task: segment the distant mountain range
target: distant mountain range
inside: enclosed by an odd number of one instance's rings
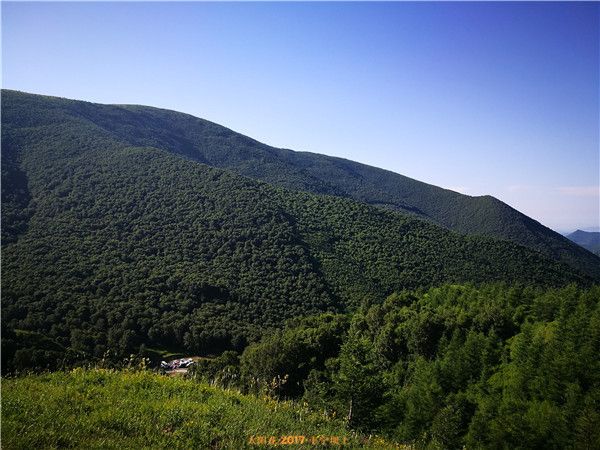
[[[2,90],[2,322],[7,329],[39,331],[64,346],[99,356],[109,348],[127,352],[144,344],[202,352],[241,347],[265,328],[275,328],[288,319],[326,311],[342,311],[366,301],[380,301],[394,291],[458,282],[502,281],[529,284],[562,285],[573,281],[585,284],[600,281],[600,258],[494,198],[464,196],[387,171],[337,158],[273,148],[213,123],[180,113],[142,106],[105,105]]]
[[[567,235],[567,238],[584,248],[597,255],[600,256],[600,232],[591,232],[579,230]]]

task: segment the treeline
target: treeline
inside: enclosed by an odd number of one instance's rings
[[[85,360],[101,359],[108,350],[120,357],[139,352],[141,346],[166,348],[196,354],[218,354],[225,350],[241,350],[268,329],[279,328],[288,319],[325,312],[342,312],[356,307],[364,297],[378,302],[394,291],[455,281],[519,280],[525,283],[561,285],[573,280],[587,282],[586,278],[562,265],[524,248],[487,238],[463,237],[426,222],[339,198],[287,192],[230,173],[187,161],[154,149],[111,148],[108,141],[98,153],[85,153],[75,160],[47,153],[58,143],[36,139],[25,156],[30,194],[29,211],[34,211],[23,230],[4,245],[2,271],[2,329],[41,333]],[[54,368],[64,357],[35,358],[28,367],[26,356],[36,347],[22,346],[19,338],[10,344],[22,353],[13,367],[9,360],[3,369]],[[59,148],[74,151],[96,145],[96,138],[87,138],[83,129],[76,142],[62,142]]]
[[[477,287],[470,285],[448,285],[438,288],[393,294],[382,304],[364,305],[353,315],[326,314],[289,323],[284,330],[266,336],[259,342],[251,345],[240,355],[230,351],[215,360],[203,361],[195,370],[196,378],[249,391],[263,389],[278,397],[300,399],[315,409],[346,419],[351,427],[362,431],[382,433],[395,441],[413,444],[423,448],[499,448],[592,449],[600,447],[600,286],[582,290],[574,285],[560,289],[546,289],[498,284],[487,284]]]
[[[3,370],[58,368],[66,359],[58,348],[84,362],[100,359],[108,352],[119,358],[158,348],[207,356],[244,348],[268,330],[280,328],[286,320],[325,312],[340,313],[355,309],[365,298],[380,303],[392,292],[453,282],[515,281],[535,285],[588,284],[594,280],[572,268],[519,245],[490,238],[460,235],[419,218],[337,197],[290,191],[190,160],[155,147],[129,147],[110,126],[96,126],[91,105],[9,93],[2,96],[2,328],[6,337]],[[128,110],[105,106],[115,123]],[[73,104],[79,108],[79,115],[71,115]],[[36,339],[35,333],[54,342]],[[137,132],[132,123],[129,132]]]

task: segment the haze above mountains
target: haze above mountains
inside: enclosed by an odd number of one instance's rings
[[[337,158],[271,147],[216,124],[178,112],[137,105],[104,105],[4,90],[2,94],[2,138],[3,320],[10,328],[43,331],[65,345],[75,342],[87,351],[101,355],[106,348],[128,348],[141,342],[200,351],[240,347],[263,327],[277,327],[283,320],[327,310],[338,311],[354,307],[367,297],[378,302],[394,291],[458,282],[499,281],[559,285],[574,281],[586,284],[600,279],[600,258],[491,196],[471,197],[430,185],[388,171]]]

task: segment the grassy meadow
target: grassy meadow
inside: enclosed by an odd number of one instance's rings
[[[101,369],[76,369],[71,371],[4,379],[2,383],[2,449],[82,448],[125,449],[156,448],[209,449],[273,448],[268,439],[275,436],[278,448],[391,448],[392,444],[377,439],[365,440],[345,428],[343,421],[326,417],[322,414],[311,412],[301,404],[246,395],[181,378],[169,378],[146,371],[116,371]]]

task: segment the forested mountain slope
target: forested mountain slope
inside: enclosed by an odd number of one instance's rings
[[[246,176],[291,189],[350,198],[366,203],[412,213],[458,232],[477,235],[486,235],[509,240],[539,251],[550,257],[564,262],[596,278],[600,278],[600,258],[580,248],[564,237],[490,196],[471,197],[414,180],[395,173],[346,160],[317,154],[273,148],[221,126],[183,113],[142,106],[122,105],[103,105],[3,90],[2,104],[6,118],[2,123],[22,127],[56,124],[74,120],[95,125],[103,129],[110,137],[130,146],[160,148],[217,167],[229,169]]]
[[[571,281],[587,283],[592,279],[563,264],[543,257],[540,253],[505,241],[458,234],[419,218],[341,198],[287,190],[190,160],[153,147],[135,147],[87,119],[72,117],[57,110],[14,105],[9,94],[2,112],[2,218],[3,222],[2,317],[4,329],[29,330],[43,333],[61,345],[99,358],[107,349],[125,354],[144,344],[180,348],[203,353],[241,347],[265,328],[277,327],[287,319],[355,305],[365,297],[380,299],[394,291],[449,282],[518,281],[525,283],[561,285]]]
[[[576,230],[576,231],[568,235],[567,234],[567,238],[584,248],[595,254],[600,256],[600,232],[588,232],[580,230]]]

